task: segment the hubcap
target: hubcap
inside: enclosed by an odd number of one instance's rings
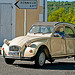
[[[45,54],[46,53],[42,52],[39,57],[39,65],[42,66],[44,65],[45,59]]]

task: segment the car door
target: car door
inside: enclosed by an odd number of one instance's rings
[[[74,33],[74,32],[73,28],[69,27],[70,26],[65,26],[65,30],[66,40],[66,47],[67,53],[68,55],[73,54],[75,53],[74,42],[75,39],[73,38],[75,38]]]
[[[53,35],[51,39],[51,52],[52,56],[57,56],[55,57],[64,56],[62,55],[66,54],[65,45],[65,39],[59,36],[55,36],[55,33],[58,29],[60,32],[64,32],[64,26],[62,25],[60,26],[58,26],[55,30]]]

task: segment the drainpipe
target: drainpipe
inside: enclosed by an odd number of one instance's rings
[[[45,22],[45,0],[43,0],[43,22]]]
[[[27,10],[25,8],[25,25],[24,29],[25,35],[26,37],[27,31]]]

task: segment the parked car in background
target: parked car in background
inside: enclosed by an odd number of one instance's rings
[[[55,59],[60,58],[64,58],[68,57],[72,56],[70,57],[75,57],[75,25],[69,23],[55,22],[41,22],[33,24],[30,30],[26,36],[23,36],[17,37],[14,39],[10,41],[9,42],[6,38],[4,41],[4,43],[1,50],[1,54],[2,54],[4,58],[6,63],[9,64],[14,64],[12,63],[16,60],[24,60],[35,61],[36,66],[42,67],[45,63],[46,59],[47,60],[51,62],[53,62]]]

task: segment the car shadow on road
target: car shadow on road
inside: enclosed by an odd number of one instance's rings
[[[65,62],[58,62],[54,63],[50,64],[52,63],[46,63],[42,68],[38,68],[33,64],[14,64],[14,66],[24,68],[36,69],[49,70],[75,70],[75,63]]]

